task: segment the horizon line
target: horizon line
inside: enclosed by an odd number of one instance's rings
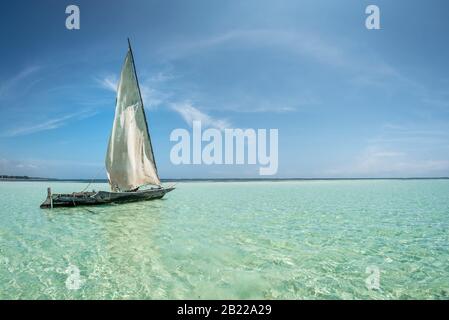
[[[222,177],[220,178],[169,178],[161,179],[162,182],[183,181],[276,181],[299,180],[307,181],[308,180],[314,181],[321,180],[424,180],[449,179],[449,176],[433,177],[416,177],[410,176],[412,177],[322,177],[318,178],[296,177],[286,177],[282,178],[278,177],[268,178],[227,178]],[[24,181],[37,182],[41,181],[56,182],[84,182],[107,183],[108,179],[74,178],[55,178],[35,177],[11,175],[0,175],[0,181]]]

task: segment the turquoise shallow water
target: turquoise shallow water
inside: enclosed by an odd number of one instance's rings
[[[160,200],[130,204],[83,208],[40,210],[38,205],[44,200],[48,184],[56,193],[82,190],[86,185],[74,183],[2,182],[0,188],[0,299],[152,299],[205,298],[328,299],[449,299],[449,180],[380,180],[352,181],[229,182],[207,182],[179,183],[176,190]],[[366,286],[367,268],[379,270],[378,289],[371,290]],[[107,189],[107,185],[94,185],[94,190]],[[76,277],[76,270],[80,272],[79,283]]]

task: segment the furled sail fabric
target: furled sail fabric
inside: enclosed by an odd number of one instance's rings
[[[113,191],[129,191],[148,184],[160,185],[160,180],[157,171],[143,105],[138,84],[131,48],[130,46],[121,72],[119,84],[118,83],[115,117],[106,157],[106,167],[110,184]]]

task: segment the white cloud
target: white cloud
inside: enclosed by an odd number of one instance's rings
[[[327,172],[334,176],[359,177],[361,176],[366,177],[403,177],[422,176],[449,175],[449,160],[443,159],[417,159],[404,152],[392,150],[384,149],[378,146],[369,146],[348,166],[330,170]]]
[[[34,174],[36,173],[36,169],[38,169],[38,166],[32,162],[29,161],[11,160],[3,158],[1,159],[0,160],[0,174],[3,175],[27,175]]]
[[[342,51],[339,47],[325,42],[318,36],[313,36],[303,33],[272,29],[252,29],[248,30],[234,30],[197,40],[191,39],[187,42],[178,42],[161,49],[161,54],[165,57],[175,59],[212,47],[234,42],[238,42],[239,46],[269,46],[275,48],[281,48],[314,59],[318,60],[324,63],[337,66],[343,64],[346,60]]]
[[[170,95],[162,92],[152,87],[152,83],[156,82],[160,82],[169,80],[171,76],[165,73],[159,72],[155,76],[140,82],[139,86],[142,97],[143,103],[146,108],[153,109],[165,102],[169,97]],[[117,91],[118,79],[115,75],[110,74],[101,78],[96,78],[96,80],[100,85],[104,89],[115,92]]]
[[[328,171],[327,173],[334,176],[357,177],[425,177],[449,176],[449,161],[447,154],[444,150],[449,145],[449,136],[446,129],[448,124],[443,121],[438,123],[434,121],[426,123],[424,122],[416,123],[394,123],[388,122],[380,126],[378,134],[374,137],[366,140],[367,146],[357,155],[351,160],[347,161],[348,165],[343,165]]]
[[[145,107],[151,109],[153,109],[157,107],[162,104],[167,102],[171,95],[163,92],[152,87],[148,82],[144,82],[144,83],[140,85],[140,88],[143,102]]]
[[[37,166],[33,164],[17,164],[16,167],[21,169],[26,168],[34,169],[38,167]]]
[[[38,81],[29,81],[31,76],[42,68],[39,66],[31,66],[26,68],[21,71],[16,75],[0,83],[0,99],[4,99],[9,97],[12,93],[19,89],[22,91],[27,90]],[[22,83],[26,80],[26,84]],[[19,87],[20,84],[20,89]]]
[[[171,104],[171,108],[179,114],[182,115],[181,116],[189,126],[192,126],[193,121],[201,121],[202,125],[208,127],[212,127],[217,128],[221,130],[231,127],[230,123],[225,119],[217,119],[201,111],[197,108],[193,106],[190,102],[185,102],[181,103],[175,103]]]
[[[173,79],[176,78],[172,73],[160,71],[161,72],[158,72],[147,79],[150,82],[156,83],[165,82]]]
[[[264,106],[260,106],[262,107],[257,107],[250,109],[233,109],[232,111],[238,112],[249,113],[286,113],[293,112],[297,111],[297,109],[293,107],[285,106],[287,107]]]
[[[43,131],[51,130],[56,129],[65,125],[72,120],[79,120],[87,118],[92,116],[96,114],[96,111],[88,110],[83,110],[83,111],[62,116],[57,118],[49,119],[39,124],[25,125],[8,130],[4,132],[1,136],[6,137],[10,137],[27,135]]]
[[[61,159],[57,160],[53,159],[14,159],[0,158],[0,175],[13,175],[22,176],[24,175],[34,177],[61,178],[93,178],[91,177],[100,178],[107,178],[104,169],[104,163],[100,162],[87,162]],[[73,172],[82,172],[81,176],[72,176]]]
[[[291,97],[286,98],[268,99],[264,97],[254,96],[255,97],[243,96],[225,105],[221,104],[219,108],[214,108],[225,111],[229,111],[239,113],[272,113],[279,114],[296,112],[301,110],[305,110],[309,108],[314,107],[321,104],[320,100],[308,95],[308,96],[289,98]]]
[[[205,51],[222,47],[229,48],[236,48],[273,49],[299,56],[300,60],[309,59],[330,66],[345,73],[345,77],[352,85],[364,87],[375,87],[380,88],[390,94],[398,89],[407,90],[408,94],[424,99],[424,103],[437,106],[441,109],[447,110],[449,99],[428,99],[434,97],[433,90],[424,85],[420,80],[416,80],[392,65],[370,52],[360,53],[360,51],[355,51],[356,45],[348,45],[345,39],[328,38],[318,33],[295,30],[269,29],[237,29],[200,38],[190,38],[185,41],[177,41],[160,48],[159,54],[166,59],[181,60]]]
[[[386,123],[380,127],[380,134],[368,140],[369,144],[386,147],[392,147],[396,149],[405,144],[416,145],[414,146],[420,145],[424,147],[443,145],[447,145],[449,141],[449,134],[447,130],[448,123],[444,120],[439,122],[435,121],[428,123],[423,122],[418,124],[408,123],[409,124]]]
[[[101,78],[96,78],[96,81],[100,84],[102,88],[115,92],[116,92],[118,83],[118,80],[116,76],[112,74],[110,74]]]

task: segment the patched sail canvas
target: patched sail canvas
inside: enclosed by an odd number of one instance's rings
[[[106,159],[106,167],[110,184],[113,191],[129,191],[146,184],[160,185],[160,180],[157,171],[147,124],[136,73],[131,49],[130,46],[123,66],[117,91],[117,97],[115,115],[112,132],[110,138]]]

